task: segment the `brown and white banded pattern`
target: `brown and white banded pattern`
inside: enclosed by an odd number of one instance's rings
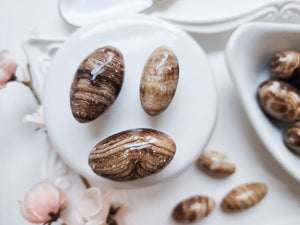
[[[111,136],[98,143],[91,151],[89,157],[89,165],[94,172],[100,176],[117,181],[130,181],[142,178],[158,172],[167,166],[173,158],[176,151],[176,146],[173,140],[167,135],[159,131],[151,129],[132,129]]]
[[[225,155],[221,153],[213,151],[206,151],[201,154],[197,161],[198,166],[199,166],[207,170],[217,174],[228,175],[230,175],[234,173],[235,171],[235,164],[229,160],[229,158]]]
[[[274,80],[267,80],[260,85],[257,92],[258,98],[260,105],[264,111],[273,117],[280,120],[290,122],[295,121],[300,119],[300,96],[295,88],[286,82]]]
[[[213,198],[204,196],[194,196],[179,203],[174,209],[172,213],[172,216],[175,220],[184,222],[185,221],[193,222],[203,218],[205,217],[212,212],[215,207],[215,201]]]
[[[291,77],[298,70],[300,66],[300,55],[298,52],[292,51],[284,51],[274,55],[270,63],[270,68],[272,73],[278,78],[283,79],[287,79]]]
[[[284,136],[284,141],[286,145],[291,151],[300,156],[300,122],[297,122],[293,124],[285,131]]]
[[[263,199],[267,193],[267,187],[265,184],[261,183],[250,183],[238,187],[234,189],[228,194],[226,196],[223,200],[221,204],[222,209],[226,211],[231,211],[245,209],[251,207],[255,205]]]
[[[71,109],[74,117],[76,120],[83,123],[91,121],[100,116],[116,99],[122,87],[124,76],[124,62],[122,54],[118,49],[110,46],[106,46],[98,49],[91,53],[80,65],[76,73],[71,87],[70,98]]]
[[[152,116],[157,115],[162,112],[168,107],[172,100],[175,94],[179,77],[179,68],[178,61],[176,56],[167,46],[161,46],[156,48],[147,61],[144,68],[140,84],[140,100],[143,108],[146,113]]]

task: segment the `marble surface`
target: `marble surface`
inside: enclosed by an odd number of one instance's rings
[[[177,179],[148,188],[129,191],[132,209],[128,215],[132,225],[141,224],[146,225],[159,224],[163,225],[174,224],[169,215],[174,205],[182,199],[195,194],[204,194],[214,196],[217,202],[217,206],[210,216],[198,224],[207,225],[226,224],[230,225],[271,224],[275,221],[286,218],[296,221],[300,221],[300,185],[284,171],[263,146],[250,124],[243,110],[235,89],[226,69],[222,51],[231,32],[227,32],[215,35],[201,35],[193,34],[194,38],[201,44],[208,54],[210,63],[216,79],[219,98],[219,108],[217,121],[215,129],[207,149],[220,151],[228,155],[236,162],[237,170],[234,175],[225,179],[219,179],[213,178],[200,171],[193,165]],[[0,224],[29,224],[19,215],[18,201],[23,199],[28,189],[37,182],[43,179],[42,164],[45,160],[47,155],[46,137],[43,132],[35,132],[34,125],[22,123],[24,115],[35,111],[37,105],[28,89],[15,82],[0,91],[0,130],[1,152],[0,163],[2,184],[0,196],[0,205],[3,210],[0,214]],[[34,28],[44,35],[55,36],[68,36],[75,30],[63,22],[59,16],[57,9],[57,1],[46,1],[30,0],[26,1],[14,0],[0,0],[0,28],[2,32],[0,39],[0,48],[9,49],[22,65],[25,66],[25,56],[21,46],[24,35]],[[266,183],[269,188],[269,193],[261,203],[252,209],[236,214],[226,214],[221,211],[219,204],[225,194],[234,186],[251,181],[260,181]]]

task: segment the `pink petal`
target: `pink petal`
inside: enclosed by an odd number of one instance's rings
[[[23,202],[19,202],[19,206],[21,213],[24,218],[25,219],[30,222],[33,223],[41,223],[44,221],[40,221],[39,219],[37,219],[36,215],[33,214],[31,210],[32,209],[30,209],[26,207],[25,207]]]
[[[74,208],[77,209],[83,219],[84,218],[88,217],[92,214],[97,214],[98,212],[102,207],[102,200],[101,202],[102,195],[100,190],[92,187],[86,190],[82,193],[80,193],[74,198],[73,203]]]
[[[0,83],[0,89],[2,89],[6,86],[6,82],[4,83]]]
[[[3,84],[6,84],[16,70],[17,66],[17,64],[15,60],[10,54],[7,50],[5,50],[0,52],[0,83],[2,84],[2,88],[3,88]]]
[[[81,221],[85,221],[84,225],[97,223],[97,225],[104,224],[108,215],[110,204],[108,201],[103,198],[102,194],[100,189],[92,187],[74,197],[71,201],[67,201],[65,209],[61,211],[61,217],[66,224],[78,225],[82,225]],[[75,218],[74,214],[76,211],[77,218]]]
[[[107,200],[115,207],[120,207],[128,204],[128,199],[127,192],[123,190],[112,190],[110,194],[109,194],[107,198],[108,198]]]
[[[107,217],[109,213],[110,207],[110,203],[108,201],[104,201],[102,204],[102,206],[101,211],[100,209],[96,215],[91,215],[90,219],[91,217],[94,220],[102,221],[106,221]]]
[[[24,218],[39,222],[39,223],[43,223],[47,222],[51,220],[49,213],[57,213],[64,202],[66,198],[63,192],[58,188],[48,181],[44,181],[35,185],[27,194],[24,202],[20,206],[21,211]]]
[[[47,182],[43,183],[41,183],[33,187],[33,188],[28,194],[28,198],[26,198],[27,202],[27,203],[37,214],[43,218],[48,218],[49,221],[51,219],[49,215],[47,215],[51,212],[55,212],[54,213],[58,212],[59,208],[59,191],[56,189],[52,187],[52,185]]]
[[[116,221],[118,225],[126,225],[126,215],[130,210],[130,208],[126,207],[121,207],[118,211],[116,215]]]
[[[63,190],[59,188],[58,189],[60,194],[59,198],[60,196],[59,200],[60,199],[59,203],[60,207],[66,202],[66,196]]]

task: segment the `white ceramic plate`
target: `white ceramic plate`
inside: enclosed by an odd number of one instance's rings
[[[110,17],[112,15],[117,15],[121,14],[128,13],[140,12],[152,6],[153,4],[153,0],[93,0],[59,0],[59,10],[60,14],[65,21],[70,24],[74,26],[79,27],[83,26],[89,23],[97,21],[100,18]]]
[[[284,168],[300,182],[300,157],[290,152],[283,143],[282,132],[288,125],[284,126],[272,123],[266,116],[260,108],[256,98],[256,92],[258,87],[263,81],[271,78],[269,70],[269,63],[272,56],[276,53],[281,51],[290,49],[300,51],[300,25],[260,23],[254,23],[245,25],[236,30],[230,39],[227,46],[226,53],[227,64],[229,68],[245,110],[250,120],[258,135],[271,153]]]
[[[122,187],[133,187],[151,185],[171,178],[177,175],[191,164],[205,147],[214,125],[216,115],[217,97],[213,77],[204,52],[194,40],[184,32],[169,24],[160,20],[141,15],[134,15],[108,20],[101,24],[91,25],[80,30],[68,39],[58,52],[52,62],[45,88],[44,98],[45,110],[45,117],[50,138],[64,160],[73,168],[81,174],[91,179],[101,182]],[[177,151],[174,158],[168,166],[158,174],[136,181],[124,183],[114,182],[101,178],[93,173],[88,164],[88,155],[93,146],[103,139],[118,132],[133,128],[151,128],[163,131],[175,140],[177,147]],[[107,45],[117,46],[123,54],[125,61],[125,80],[120,94],[115,102],[103,115],[93,122],[85,124],[78,123],[73,117],[71,112],[69,98],[71,82],[79,64],[93,51],[98,48]],[[161,45],[168,45],[178,57],[180,69],[180,76],[177,90],[174,98],[168,109],[157,117],[149,117],[142,109],[139,98],[139,83],[144,64],[154,49]]]
[[[108,1],[104,0],[60,0],[59,5],[59,11],[63,18],[66,22],[75,26],[81,26],[91,22],[101,20],[101,18],[109,16],[117,16],[121,13],[136,12],[140,12],[148,8],[154,4],[146,13],[161,18],[168,20],[179,25],[184,29],[188,31],[200,33],[213,33],[231,30],[246,22],[257,20],[262,21],[282,21],[298,23],[300,17],[299,13],[300,9],[300,0],[294,0],[289,1],[281,0],[245,0],[241,1],[237,0],[209,0],[211,1],[203,0],[112,0]]]

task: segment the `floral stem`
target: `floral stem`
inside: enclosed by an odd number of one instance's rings
[[[27,79],[23,81],[20,81],[15,78],[17,77],[14,77],[16,81],[17,81],[23,84],[29,88],[34,96],[34,97],[36,100],[39,106],[40,104],[41,106],[41,101],[38,95],[38,94],[32,84],[32,75],[30,70],[30,66],[31,65],[27,64],[27,71],[29,75],[29,80]],[[26,74],[27,74],[23,68],[24,67],[19,66],[19,67],[23,73],[24,76],[26,76]]]
[[[83,183],[87,189],[91,187],[91,185],[87,179],[81,175],[80,176],[80,177]]]
[[[32,93],[38,104],[39,105],[41,105],[41,102],[39,97],[36,91],[33,87],[31,81],[18,81],[22,83],[30,89]]]

